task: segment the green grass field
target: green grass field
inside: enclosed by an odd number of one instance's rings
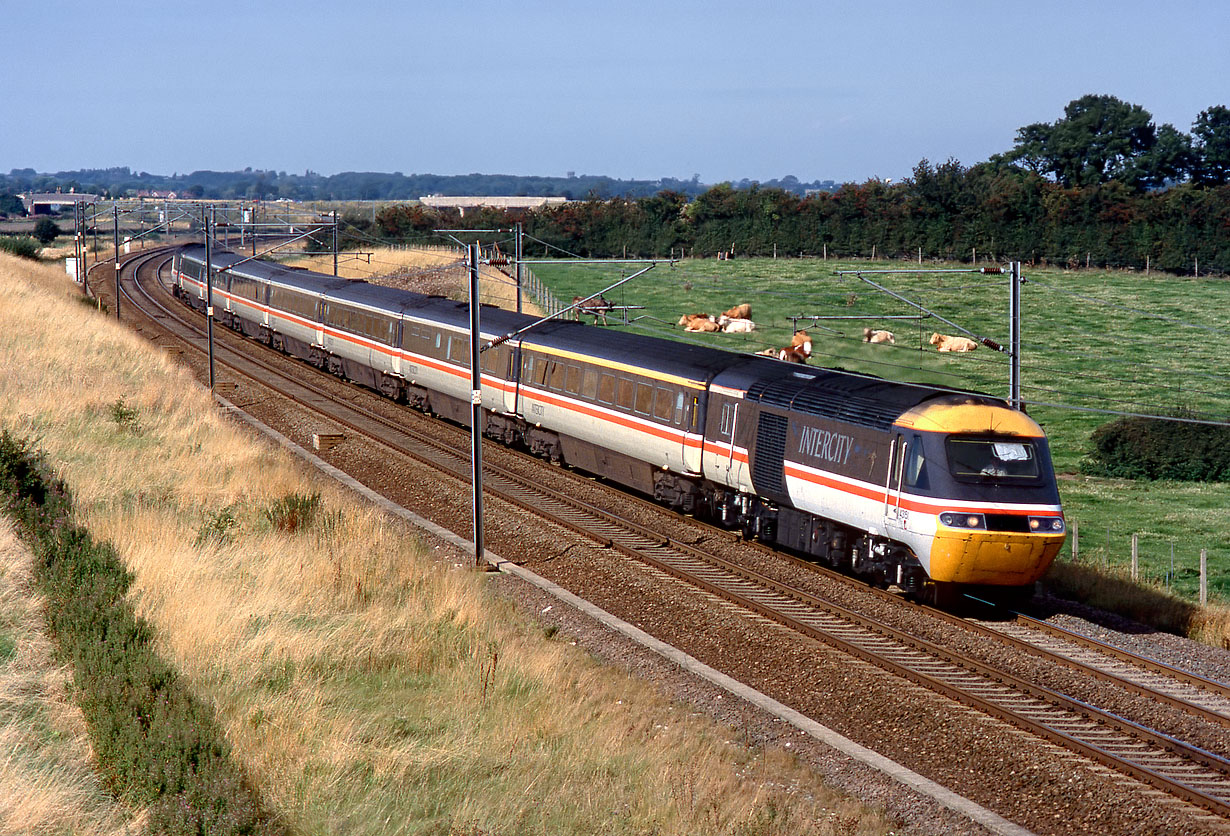
[[[1211,598],[1230,599],[1230,483],[1140,483],[1083,476],[1078,473],[1092,430],[1116,417],[1096,410],[1167,415],[1180,408],[1220,421],[1230,420],[1230,355],[1222,313],[1230,302],[1230,281],[1127,273],[1025,267],[1022,297],[1022,392],[1029,412],[1048,432],[1068,522],[1080,524],[1080,562],[1127,566],[1132,533],[1138,533],[1142,576],[1187,597],[1196,596],[1200,550],[1207,548]],[[787,344],[795,322],[814,336],[812,364],[839,367],[889,378],[966,388],[1008,397],[1008,356],[983,347],[970,354],[939,354],[927,342],[932,332],[961,334],[944,320],[1005,345],[1009,342],[1009,276],[983,275],[960,265],[775,259],[697,260],[659,266],[606,295],[614,305],[645,306],[628,312],[632,331],[746,352]],[[535,265],[534,271],[562,301],[596,292],[639,268],[627,265]],[[757,332],[739,335],[686,333],[675,324],[682,313],[718,313],[742,301],[751,303]],[[862,342],[863,327],[894,331],[896,345],[872,345]],[[933,316],[919,319],[919,310],[874,287],[867,279],[925,307]],[[871,271],[953,268],[964,272],[878,274]]]

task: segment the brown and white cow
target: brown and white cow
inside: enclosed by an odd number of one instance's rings
[[[932,345],[936,346],[938,351],[943,352],[966,352],[975,350],[979,345],[973,340],[965,337],[942,335],[937,333],[933,333],[929,341]]]

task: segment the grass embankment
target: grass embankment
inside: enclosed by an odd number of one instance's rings
[[[465,254],[456,248],[419,246],[410,248],[375,247],[358,252],[344,251],[338,255],[338,276],[354,278],[426,293],[433,293],[464,301],[468,298],[469,276],[464,260]],[[508,309],[516,308],[516,289],[515,280],[489,265],[480,265],[480,302]],[[301,267],[330,275],[333,270],[333,254],[320,255],[298,255],[282,261],[289,266]],[[532,313],[532,306],[525,303],[525,310]]]
[[[1195,410],[1230,419],[1230,349],[1222,313],[1230,299],[1230,281],[1103,271],[1073,271],[1026,267],[1022,297],[1023,391],[1030,413],[1048,432],[1066,514],[1081,530],[1079,573],[1096,575],[1104,564],[1115,579],[1128,570],[1131,534],[1138,534],[1146,604],[1122,608],[1139,613],[1164,607],[1172,613],[1158,622],[1209,637],[1207,624],[1215,624],[1214,644],[1229,638],[1222,606],[1198,615],[1185,603],[1196,596],[1200,550],[1207,549],[1211,596],[1230,601],[1230,483],[1141,483],[1079,475],[1091,431],[1114,416],[1035,405],[1053,403],[1126,411]],[[910,270],[920,265],[898,262],[848,262],[788,259],[750,259],[733,261],[689,260],[672,267],[663,265],[610,294],[615,304],[645,305],[644,318],[629,327],[643,333],[741,351],[786,345],[792,330],[792,316],[817,315],[850,319],[796,320],[814,335],[813,362],[896,379],[970,388],[1006,397],[1009,374],[1007,356],[984,348],[969,354],[939,354],[928,343],[931,332],[957,333],[940,319],[890,319],[920,312],[854,275],[837,276],[837,271]],[[1008,344],[1008,277],[977,274],[885,275],[868,272],[863,276],[982,336]],[[536,265],[535,271],[560,299],[594,292],[618,278],[620,266],[568,265]],[[751,334],[686,334],[675,325],[681,313],[718,313],[740,302],[751,302],[758,330]],[[896,345],[871,345],[861,341],[864,326],[894,331]],[[1062,580],[1078,572],[1063,571],[1052,576],[1064,589],[1079,590]],[[1118,608],[1113,595],[1101,603]],[[1171,546],[1176,556],[1173,574],[1170,565]]]
[[[416,537],[222,420],[204,391],[183,371],[129,332],[71,300],[61,269],[0,257],[0,427],[37,443],[76,497],[77,522],[113,546],[133,578],[127,599],[152,628],[155,648],[201,699],[214,706],[228,745],[273,814],[302,832],[683,833],[886,833],[880,817],[829,791],[785,756],[725,742],[739,734],[715,728],[636,681],[602,668],[558,636],[548,641],[508,603],[487,595],[481,575],[451,570],[426,557]],[[279,522],[288,503],[312,518],[297,530]]]

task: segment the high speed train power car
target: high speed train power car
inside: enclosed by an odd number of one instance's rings
[[[483,434],[624,485],[687,513],[702,515],[753,537],[923,598],[946,599],[958,589],[1026,593],[1051,564],[1066,534],[1045,433],[1033,419],[990,396],[908,384],[558,320],[548,322],[482,353]],[[221,252],[213,254],[215,318],[237,331],[419,409],[465,424],[470,420],[469,315],[466,303],[298,270]],[[175,293],[198,309],[205,309],[204,247],[180,249],[173,261]],[[483,342],[520,330],[534,318],[486,306],[480,313]]]

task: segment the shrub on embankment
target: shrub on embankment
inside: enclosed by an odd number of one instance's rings
[[[27,236],[20,236],[0,235],[0,249],[20,257],[33,260],[38,258],[40,245],[34,238]]]
[[[0,495],[36,554],[36,579],[47,601],[48,624],[63,658],[72,664],[78,703],[87,720],[95,753],[113,791],[131,804],[150,807],[150,831],[165,834],[249,834],[281,832],[262,808],[258,797],[230,758],[230,751],[211,708],[191,695],[174,670],[151,649],[151,626],[135,615],[125,597],[132,578],[109,544],[95,541],[88,531],[74,522],[71,497],[64,482],[56,478],[32,445],[0,430]]]
[[[1230,428],[1193,423],[1184,423],[1144,417],[1125,417],[1103,425],[1093,432],[1090,439],[1091,451],[1089,457],[1080,464],[1082,472],[1092,475],[1134,479],[1192,481],[1230,481]]]

